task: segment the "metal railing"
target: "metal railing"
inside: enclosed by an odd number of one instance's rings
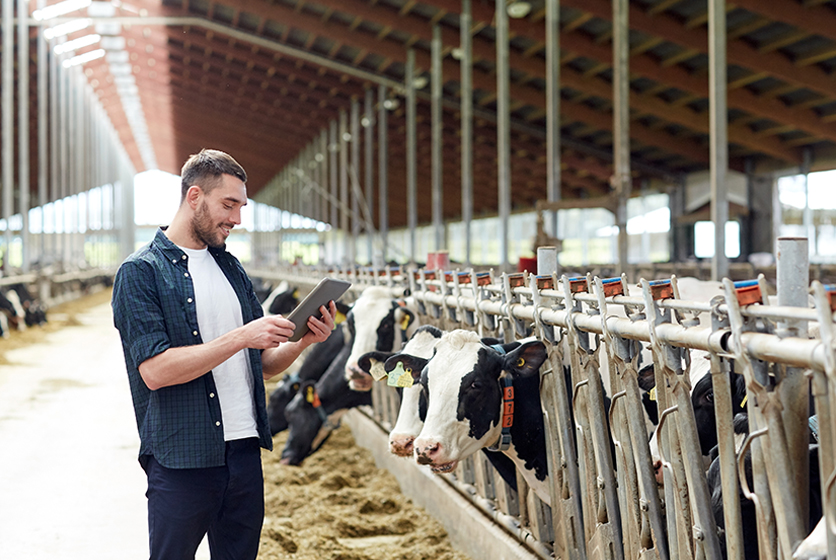
[[[824,508],[834,520],[834,428],[831,408],[836,405],[836,353],[831,290],[814,280],[808,308],[769,304],[765,277],[745,284],[724,279],[721,292],[709,302],[678,299],[678,278],[639,282],[640,295],[632,295],[625,278],[576,277],[467,271],[334,270],[295,267],[292,272],[272,273],[251,271],[251,275],[313,285],[325,274],[351,280],[355,296],[369,285],[389,286],[394,296],[408,295],[416,302],[421,322],[447,330],[461,328],[508,341],[534,335],[546,345],[549,359],[541,369],[541,400],[546,428],[552,507],[545,506],[518,477],[518,493],[510,489],[479,454],[464,462],[447,479],[539,555],[563,558],[721,558],[723,534],[727,558],[743,558],[744,539],[757,539],[762,558],[791,557],[793,547],[809,533],[806,462],[796,458],[808,455],[807,401],[810,383],[819,425],[821,488]],[[691,399],[690,350],[706,351],[711,363],[723,508],[722,531],[716,525]],[[650,345],[655,370],[659,457],[652,457],[637,378],[642,345]],[[732,370],[743,375],[747,389],[746,404],[751,431],[741,449],[735,449],[729,374]],[[754,501],[758,535],[742,535],[738,486],[748,449],[751,453],[753,485],[744,484],[743,493]],[[394,425],[398,407],[396,392],[377,386],[373,389],[373,415],[385,429]],[[818,338],[809,338],[799,324],[817,323]],[[660,461],[663,488],[657,486],[654,460]],[[604,388],[612,401],[606,411]],[[568,379],[562,374],[565,365],[572,371]],[[836,539],[830,533],[831,554]]]

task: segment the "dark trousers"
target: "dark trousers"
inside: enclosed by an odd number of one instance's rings
[[[161,466],[152,456],[144,456],[141,462],[148,478],[148,512],[150,560],[193,560],[200,542],[207,533],[212,560],[237,560],[256,559],[264,515],[263,478],[259,443],[257,437],[226,442],[226,466],[197,469],[172,469]]]

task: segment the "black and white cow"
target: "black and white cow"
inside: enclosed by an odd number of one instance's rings
[[[272,436],[288,428],[288,423],[284,413],[287,406],[298,392],[302,383],[306,381],[316,381],[320,379],[339,353],[345,344],[343,327],[337,327],[326,340],[318,344],[308,353],[303,362],[295,372],[281,379],[269,397],[267,410]]]
[[[299,289],[296,287],[291,287],[287,281],[282,281],[273,289],[262,303],[262,307],[265,315],[287,315],[292,311],[299,301]]]
[[[359,367],[358,363],[361,356],[373,351],[393,353],[400,350],[414,332],[418,325],[417,316],[417,309],[412,301],[392,298],[388,289],[383,287],[370,287],[365,289],[361,295],[355,302],[347,319],[347,326],[349,330],[352,348],[345,370],[345,375],[353,390],[370,391],[374,379]]]
[[[299,390],[285,409],[285,414],[289,427],[289,435],[282,453],[280,463],[290,465],[300,465],[304,459],[320,447],[338,425],[340,417],[352,407],[371,404],[371,392],[351,390],[344,373],[351,347],[344,344],[339,353],[318,382],[308,381],[301,383]]]
[[[47,320],[45,307],[36,297],[35,299],[23,283],[17,283],[8,286],[7,293],[7,297],[15,307],[19,317],[23,317],[26,326],[43,325]]]
[[[401,399],[397,420],[389,435],[389,442],[390,452],[398,456],[411,457],[413,453],[412,443],[420,432],[423,422],[419,414],[419,403],[422,392],[420,382],[420,371],[412,371],[412,386],[399,388]],[[419,326],[399,354],[375,351],[363,354],[358,361],[358,367],[376,379],[380,379],[387,374],[385,370],[385,363],[389,358],[401,354],[428,359],[432,357],[435,345],[444,333],[439,329],[430,325]]]
[[[4,316],[8,325],[3,331],[7,333],[10,328],[20,330],[26,330],[25,315],[25,311],[22,306],[20,300],[15,291],[7,288],[0,292],[0,311]]]
[[[501,451],[511,459],[530,486],[544,502],[549,503],[544,426],[539,392],[540,382],[539,369],[548,355],[542,342],[533,340],[488,346],[474,332],[455,330],[443,335],[435,347],[435,353],[430,360],[401,354],[387,360],[386,369],[391,372],[400,364],[406,370],[421,372],[421,384],[427,398],[424,426],[414,442],[414,455],[420,464],[429,465],[435,473],[450,473],[459,461],[482,449],[496,445],[503,437],[503,423],[511,443]]]

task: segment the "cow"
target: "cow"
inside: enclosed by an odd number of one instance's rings
[[[7,320],[7,324],[12,328],[22,331],[26,329],[25,316],[25,311],[22,306],[18,295],[14,290],[8,289],[4,291],[0,291],[0,312],[4,315]],[[4,332],[8,331],[7,327]]]
[[[347,319],[351,342],[351,350],[345,370],[345,376],[353,390],[370,391],[374,379],[359,367],[358,363],[361,356],[370,352],[394,352],[400,350],[418,326],[416,306],[411,299],[395,299],[391,297],[389,289],[382,287],[370,287],[365,289],[361,295],[355,302]]]
[[[309,380],[300,384],[299,390],[285,409],[285,415],[289,428],[289,434],[279,462],[288,465],[298,466],[308,456],[317,450],[338,425],[340,417],[349,409],[358,406],[371,404],[371,393],[367,391],[354,391],[349,388],[349,383],[344,374],[345,369],[351,349],[350,345],[344,344],[339,353],[319,380],[315,382]]]
[[[424,425],[414,443],[414,455],[419,464],[429,465],[432,471],[438,473],[451,473],[459,461],[479,450],[493,446],[510,458],[529,485],[546,504],[550,503],[547,479],[545,432],[539,393],[539,368],[548,356],[544,344],[536,339],[489,346],[473,332],[455,330],[443,335],[436,345],[433,357],[428,359],[402,354],[388,359],[384,368],[390,372],[400,367],[420,374],[420,382],[427,399]]]
[[[303,362],[293,374],[287,375],[281,379],[269,397],[267,411],[271,432],[274,436],[288,427],[285,411],[288,404],[298,392],[302,383],[306,381],[316,381],[320,379],[345,344],[343,326],[338,326],[325,341],[316,345],[307,355]]]
[[[38,299],[34,298],[24,284],[19,283],[8,286],[7,296],[15,307],[19,316],[23,318],[26,326],[34,326],[46,323],[46,308]]]
[[[299,289],[295,287],[290,287],[287,281],[283,281],[273,289],[262,303],[262,307],[265,315],[287,315],[292,311],[299,301]]]

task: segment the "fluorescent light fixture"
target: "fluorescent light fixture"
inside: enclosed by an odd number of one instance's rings
[[[101,35],[95,34],[90,34],[55,46],[54,53],[57,55],[72,51],[92,45],[99,42],[101,39]]]
[[[456,47],[451,50],[451,56],[456,60],[460,60],[462,59],[464,55],[464,51],[460,47]]]
[[[34,19],[41,21],[51,19],[75,11],[86,8],[91,5],[92,0],[65,0],[65,1],[34,11],[32,15]]]
[[[64,36],[74,32],[82,30],[86,28],[91,24],[91,20],[88,18],[81,18],[45,29],[43,33],[45,38],[48,40],[55,38]]]
[[[525,1],[515,1],[509,4],[508,3],[506,10],[509,17],[517,19],[526,17],[530,12],[532,7],[530,3]]]
[[[62,65],[64,68],[68,68],[89,62],[104,57],[106,52],[104,49],[97,49],[74,57],[70,59],[63,61]]]
[[[422,89],[427,86],[428,81],[427,77],[423,76],[418,76],[418,77],[414,79],[413,84],[416,89]]]
[[[388,110],[394,110],[398,108],[400,103],[397,99],[392,98],[390,99],[386,99],[383,103],[383,107]]]

